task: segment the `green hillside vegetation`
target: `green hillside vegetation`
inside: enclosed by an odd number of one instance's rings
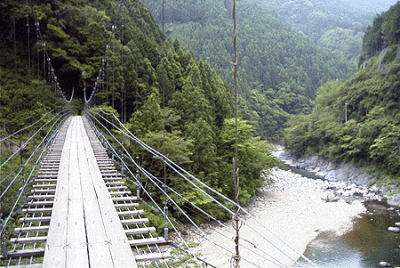
[[[359,32],[349,29],[338,28],[333,29],[328,31],[324,33],[318,41],[318,45],[330,51],[341,58],[356,65],[358,64],[359,58],[362,53],[362,44],[364,36],[364,32]]]
[[[255,0],[264,4],[271,9],[286,22],[292,25],[307,36],[314,43],[321,47],[330,51],[335,55],[356,66],[362,51],[362,44],[363,36],[377,11],[371,12],[368,7],[372,4],[362,1],[356,6],[350,1],[310,0],[274,0],[270,1],[264,0]]]
[[[61,87],[68,99],[73,87],[78,98],[75,102],[77,110],[82,109],[82,97],[85,91],[89,95],[98,75],[98,71],[103,65],[102,59],[106,54],[106,81],[101,88],[97,102],[114,107],[114,111],[122,117],[130,131],[161,152],[165,151],[168,157],[226,196],[233,198],[232,160],[234,149],[233,100],[230,88],[206,62],[196,59],[175,40],[168,39],[154,21],[148,9],[140,1],[126,0],[122,9],[119,1],[86,1],[82,0],[60,1],[34,1],[34,16],[25,5],[26,1],[9,1],[0,3],[0,47],[1,103],[0,112],[2,136],[37,120],[44,113],[54,106],[51,89],[45,85],[42,50],[37,58],[36,29],[30,29],[30,42],[28,46],[27,13],[30,25],[34,25],[34,17],[38,20],[41,33]],[[241,186],[240,202],[245,205],[264,181],[260,176],[261,171],[274,165],[274,159],[269,156],[270,147],[254,135],[252,128],[245,120],[239,119],[239,162]],[[149,158],[136,146],[132,144],[128,148],[134,156],[138,156],[143,166],[157,176],[162,175],[162,165],[153,158]],[[198,198],[195,193],[178,180],[170,180],[171,185],[189,199],[203,208],[216,206]],[[225,217],[222,211],[214,209],[215,217]],[[30,48],[31,62],[28,61],[28,47]],[[114,25],[115,38],[111,37]],[[8,154],[3,150],[2,158]],[[2,172],[12,169],[7,167]]]
[[[290,125],[285,136],[285,145],[295,154],[302,156],[312,153],[316,153],[338,163],[351,162],[361,166],[367,166],[379,174],[395,177],[399,175],[400,169],[400,115],[399,111],[400,91],[400,60],[397,46],[399,42],[397,17],[399,13],[400,3],[381,15],[375,20],[374,24],[368,31],[364,40],[364,57],[369,57],[372,49],[373,54],[377,53],[379,48],[389,47],[385,54],[370,58],[368,62],[364,63],[358,73],[347,81],[330,81],[318,89],[315,108],[312,114],[292,117]],[[378,29],[386,29],[382,37],[379,33]],[[380,25],[386,25],[381,28]]]
[[[360,59],[360,64],[361,64],[370,58],[377,55],[379,53],[385,48],[390,48],[391,52],[395,50],[400,41],[400,4],[398,3],[389,10],[375,17],[373,25],[369,27],[364,39],[363,44],[363,49],[364,53]]]
[[[264,0],[255,0],[263,3],[275,12],[285,21],[296,27],[311,39],[315,44],[327,32],[336,28],[340,28],[355,31],[365,31],[374,14],[367,12],[360,8],[356,9],[347,5],[341,1],[319,0],[274,0],[270,1]]]
[[[262,5],[247,1],[239,1],[237,5],[237,15],[239,27],[238,34],[240,92],[241,96],[240,113],[243,118],[253,123],[257,134],[270,141],[282,139],[283,129],[290,114],[310,113],[316,89],[327,80],[348,78],[355,70],[346,63],[337,59],[331,54],[319,48],[313,44],[303,35],[274,15]],[[212,67],[228,81],[232,81],[231,68],[226,59],[231,60],[232,42],[231,1],[214,0],[196,1],[176,0],[178,1],[166,1],[165,8],[165,27],[170,37],[177,38],[198,57],[209,62]],[[162,11],[160,1],[156,0],[144,0],[154,15],[159,24],[162,20]]]

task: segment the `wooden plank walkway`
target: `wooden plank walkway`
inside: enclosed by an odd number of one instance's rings
[[[99,168],[81,117],[74,117],[69,127],[61,157],[53,208],[47,239],[43,263],[43,267],[138,267],[130,245],[118,215]]]

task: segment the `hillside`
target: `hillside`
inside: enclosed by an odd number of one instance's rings
[[[285,144],[294,154],[303,155],[315,153],[337,162],[352,162],[362,166],[367,166],[382,175],[397,177],[400,171],[400,155],[399,151],[400,137],[400,116],[398,107],[399,103],[400,58],[399,14],[400,2],[376,18],[373,25],[368,30],[363,44],[364,50],[363,57],[368,60],[362,63],[361,70],[350,79],[344,82],[340,81],[331,81],[319,88],[317,92],[316,106],[312,114],[305,116],[297,116],[292,118],[290,125],[285,136]]]
[[[347,0],[338,0],[334,1],[326,0],[275,0],[271,1],[261,0],[255,0],[264,4],[278,14],[284,21],[289,23],[302,32],[316,44],[323,48],[330,50],[333,53],[356,65],[359,56],[362,52],[362,40],[368,26],[372,24],[373,19],[377,14],[389,9],[391,5],[395,4],[398,0],[365,0],[361,1]]]
[[[258,135],[269,140],[277,140],[281,138],[283,128],[290,114],[310,113],[316,89],[328,79],[345,79],[355,72],[355,68],[344,62],[337,59],[331,54],[311,43],[306,37],[291,26],[285,23],[262,5],[247,1],[237,1],[237,15],[239,27],[238,36],[239,43],[238,47],[240,62],[239,70],[240,74],[240,91],[242,97],[240,113],[242,117],[254,123]],[[165,19],[167,34],[172,38],[176,38],[197,57],[207,61],[220,74],[229,81],[231,80],[231,68],[225,59],[232,59],[232,26],[230,1],[189,1],[180,0],[165,3]],[[162,20],[161,6],[159,1],[153,0],[145,0],[144,4],[148,5],[158,23]]]

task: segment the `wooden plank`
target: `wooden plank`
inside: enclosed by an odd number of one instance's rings
[[[31,237],[15,238],[11,238],[10,241],[12,243],[39,243],[46,242],[47,238],[47,236],[40,236],[36,237]]]
[[[26,208],[28,209],[23,209],[22,212],[25,213],[45,213],[50,212],[50,213],[52,212],[52,208]]]
[[[33,189],[32,188],[31,193],[45,193],[43,194],[47,193],[51,194],[55,193],[56,190],[54,189]]]
[[[41,178],[37,178],[33,180],[35,181],[34,182],[38,183],[43,182],[55,182],[56,184],[57,180],[58,179],[49,179]]]
[[[109,192],[110,195],[126,195],[124,194],[130,195],[131,193],[131,191],[118,191],[114,192]]]
[[[34,188],[56,188],[56,184],[37,184],[35,185],[31,186]]]
[[[106,188],[109,190],[123,190],[128,189],[127,186],[122,185],[120,186],[112,186]]]
[[[70,122],[65,139],[65,143],[61,158],[55,196],[54,200],[53,211],[50,224],[43,262],[43,267],[65,267],[66,263],[66,248],[70,246],[67,243],[67,230],[66,224],[68,216],[68,190],[69,162],[72,138],[72,129],[74,125],[74,122]]]
[[[82,189],[82,180],[87,178],[81,178],[80,169],[84,169],[85,167],[81,165],[80,156],[79,158],[82,149],[79,145],[79,141],[81,138],[79,125],[80,117],[74,117],[75,125],[72,134],[70,157],[68,160],[69,164],[68,199],[69,200],[68,207],[67,230],[67,243],[69,246],[66,253],[66,267],[90,267],[87,246],[85,218]]]
[[[89,167],[87,152],[88,148],[85,148],[82,133],[78,142],[80,148],[79,153],[80,167],[80,175],[82,179],[82,193],[85,197],[84,204],[85,221],[90,267],[114,267],[112,258],[107,244],[109,240],[103,224],[103,216],[100,209],[98,197],[94,188],[92,174]]]
[[[50,178],[57,179],[57,175],[38,175],[38,178],[43,178],[43,179],[47,178],[52,179]]]
[[[14,231],[16,233],[20,233],[33,232],[42,231],[46,231],[50,228],[49,227],[48,225],[45,225],[41,226],[31,227],[15,228]]]
[[[131,219],[121,220],[121,223],[125,225],[126,223],[126,225],[133,224],[144,224],[149,222],[149,219],[145,218],[142,218],[138,219]]]
[[[139,204],[137,203],[123,203],[119,204],[114,204],[114,207],[117,208],[138,208],[139,206]]]
[[[0,268],[6,268],[10,267],[15,268],[41,268],[43,267],[42,264],[31,264],[29,265],[22,265],[10,266],[6,267],[4,266],[0,266]],[[1,255],[0,257],[1,259]]]
[[[54,201],[32,201],[28,203],[27,206],[40,206],[53,205],[54,203]]]
[[[125,234],[128,235],[134,235],[138,234],[151,233],[156,232],[156,228],[154,227],[146,227],[144,228],[137,228],[125,230]]]
[[[54,199],[55,197],[55,195],[32,195],[27,197],[29,198],[27,199],[32,200],[37,200],[50,199]]]
[[[122,217],[125,216],[131,216],[144,214],[144,211],[142,210],[132,210],[128,211],[124,211],[118,212],[118,216]]]
[[[122,180],[122,177],[117,177],[119,176],[115,177],[110,176],[112,177],[104,177],[103,175],[103,180],[106,181],[115,181]]]
[[[112,201],[116,202],[123,201],[136,201],[139,199],[136,197],[129,196],[125,197],[112,197]]]
[[[169,253],[150,253],[152,254],[135,255],[135,257],[136,261],[140,262],[144,262],[157,260],[168,259],[172,258],[172,255]]]
[[[119,181],[115,182],[106,182],[107,187],[109,185],[124,185],[124,182],[122,181]]]
[[[32,217],[20,218],[19,221],[22,222],[49,222],[51,219],[50,215],[49,217]]]
[[[140,246],[156,244],[164,244],[169,242],[162,237],[158,237],[154,238],[149,238],[139,239],[129,240],[129,242],[132,247],[135,246]]]
[[[86,135],[83,140],[85,141],[84,145],[85,145],[90,173],[92,174],[94,189],[98,198],[98,202],[103,218],[103,223],[108,239],[108,247],[110,251],[114,266],[117,267],[131,267],[136,268],[137,265],[128,241],[121,224],[113,203],[103,180],[92,149],[88,136]]]
[[[7,252],[7,255],[10,257],[18,257],[35,256],[41,256],[43,255],[45,250],[42,248],[37,248],[35,249],[16,250]]]

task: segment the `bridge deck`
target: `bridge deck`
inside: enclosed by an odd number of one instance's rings
[[[114,205],[103,179],[81,117],[74,117],[70,124],[62,153],[53,208],[43,262],[43,267],[137,267],[136,261]]]

